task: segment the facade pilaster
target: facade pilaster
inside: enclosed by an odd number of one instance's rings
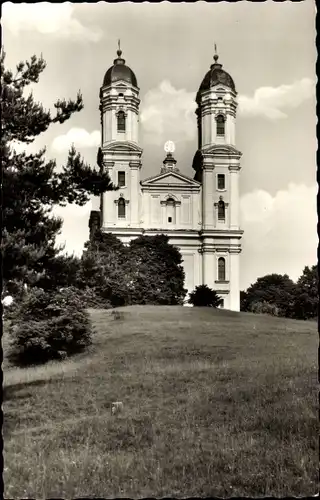
[[[215,250],[212,246],[208,246],[204,245],[202,251],[202,260],[203,280],[203,284],[206,284],[210,288],[215,289],[215,283],[216,275],[215,262],[216,258],[215,254]]]
[[[131,225],[138,226],[139,224],[139,199],[140,175],[141,161],[131,161],[129,164],[131,177],[130,188],[131,209],[130,212],[131,217],[130,219]]]
[[[103,208],[102,219],[102,226],[107,226],[112,225],[116,222],[115,217],[115,212],[114,208],[113,199],[111,196],[107,196],[104,194],[106,193],[102,194],[102,200],[103,200],[102,204]],[[103,165],[106,172],[108,173],[111,180],[113,179],[113,170],[115,163],[116,162],[110,161],[104,161]]]
[[[230,274],[230,281],[229,306],[230,310],[236,311],[240,311],[240,265],[239,267],[240,255],[241,249],[230,249],[229,254],[229,258],[230,266],[229,270]]]
[[[235,229],[239,228],[239,176],[240,166],[229,166],[230,178],[230,215],[229,219],[230,223],[230,228]]]
[[[205,159],[203,165],[203,172],[202,195],[202,224],[204,229],[212,229],[214,226],[214,209],[213,205],[214,195],[214,165],[211,159]]]

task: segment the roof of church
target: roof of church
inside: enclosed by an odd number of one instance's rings
[[[116,53],[118,57],[114,60],[114,64],[109,68],[105,74],[103,82],[103,86],[107,86],[120,80],[123,80],[128,83],[136,87],[138,86],[136,77],[131,68],[125,65],[125,60],[121,57],[122,53],[120,46]]]
[[[212,87],[220,83],[228,87],[236,93],[235,84],[231,76],[226,71],[222,69],[222,64],[218,64],[218,57],[219,57],[216,53],[214,56],[214,64],[211,65],[210,70],[206,74],[199,88],[198,93],[208,90]]]

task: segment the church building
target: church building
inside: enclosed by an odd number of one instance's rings
[[[139,89],[135,73],[125,64],[120,47],[113,65],[106,71],[100,93],[101,131],[101,147],[104,159],[103,164],[114,184],[119,186],[120,190],[106,192],[101,196],[100,211],[91,211],[89,226],[91,233],[98,226],[102,231],[112,233],[125,243],[141,235],[154,235],[162,233],[168,236],[170,243],[178,247],[182,255],[185,274],[185,287],[190,292],[198,285],[205,284],[216,291],[223,300],[223,308],[240,311],[239,266],[242,232],[239,225],[239,178],[241,153],[236,149],[235,140],[237,93],[233,79],[222,67],[215,53],[213,63],[201,82],[196,98],[196,116],[198,131],[198,148],[193,158],[194,178],[187,176],[174,158],[174,144],[169,140],[165,146],[166,155],[157,175],[143,179],[142,149],[139,144]]]

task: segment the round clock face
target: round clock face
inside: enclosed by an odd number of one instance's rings
[[[174,142],[169,140],[169,141],[166,142],[164,146],[164,151],[167,153],[173,153],[175,150],[175,146]]]

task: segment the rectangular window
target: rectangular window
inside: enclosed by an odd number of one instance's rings
[[[125,172],[121,171],[119,171],[118,174],[118,186],[120,187],[124,187],[125,185]]]
[[[122,198],[121,197],[118,201],[118,218],[121,219],[125,219],[126,217],[126,207],[125,200]]]
[[[226,277],[226,271],[225,266],[226,268],[225,259],[222,257],[221,256],[218,260],[218,281],[225,281]]]
[[[118,132],[125,132],[126,128],[125,118],[125,114],[123,111],[119,111],[117,117],[117,128]]]
[[[218,115],[216,119],[217,125],[217,136],[224,136],[225,134],[225,119],[223,115]]]
[[[225,188],[225,175],[223,174],[218,174],[217,177],[218,190],[224,190]]]
[[[218,221],[225,221],[225,204],[221,199],[218,204]]]
[[[172,221],[172,217],[168,217],[168,222],[171,223]]]

